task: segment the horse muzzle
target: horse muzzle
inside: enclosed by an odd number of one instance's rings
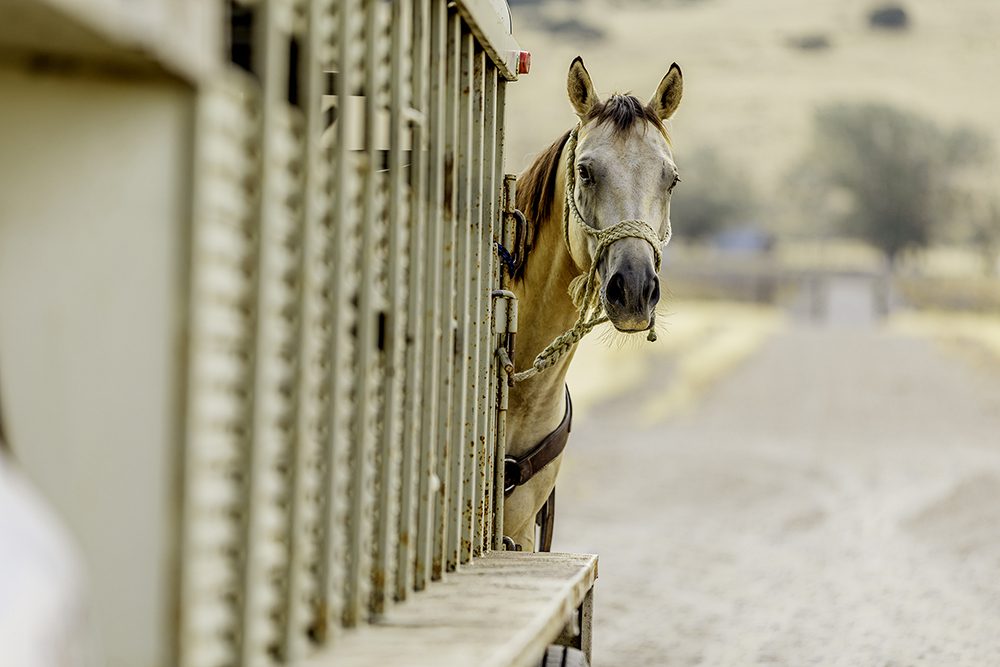
[[[644,258],[623,257],[610,271],[602,290],[602,298],[605,310],[612,324],[620,331],[630,333],[642,331],[649,329],[660,294],[659,278],[650,262]]]

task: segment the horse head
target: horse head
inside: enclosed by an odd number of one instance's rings
[[[670,197],[679,179],[664,122],[671,118],[681,101],[683,84],[681,69],[673,63],[648,103],[644,104],[630,94],[616,94],[604,101],[600,100],[581,58],[577,57],[570,66],[568,77],[568,97],[580,121],[575,136],[571,135],[566,204],[573,211],[565,230],[573,261],[582,268],[597,262],[597,274],[601,277],[600,300],[611,322],[619,331],[631,333],[651,329],[660,291],[658,270],[661,250],[670,236]],[[621,231],[627,222],[631,231]]]

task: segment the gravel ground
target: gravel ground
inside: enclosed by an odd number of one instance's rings
[[[809,327],[802,325],[781,332],[709,392],[694,412],[645,428],[633,413],[651,391],[662,391],[662,378],[597,406],[575,424],[560,478],[555,550],[600,553],[600,579],[596,591],[595,666],[728,665],[1000,666],[1000,374],[961,363],[927,341],[895,336],[872,326]]]

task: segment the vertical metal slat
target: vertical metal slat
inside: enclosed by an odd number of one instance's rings
[[[494,356],[493,363],[497,386],[494,423],[494,463],[493,526],[493,541],[492,548],[496,550],[502,549],[503,535],[503,516],[504,494],[502,493],[504,481],[503,472],[503,463],[506,452],[506,413],[507,397],[509,389],[506,376],[500,374],[499,366]],[[505,141],[505,103],[506,81],[498,76],[496,92],[496,113],[495,170],[498,193],[493,201],[500,202],[500,211],[496,217],[498,222],[494,231],[494,242],[505,242],[503,216],[509,210],[513,210],[514,203],[513,199],[514,187],[512,182],[508,189],[508,180],[503,172]],[[504,287],[503,274],[498,262],[496,262],[499,286]]]
[[[466,27],[461,25],[457,90],[459,96],[458,103],[455,172],[456,209],[455,222],[455,309],[453,317],[454,327],[452,406],[449,441],[452,445],[452,461],[446,566],[451,572],[457,567],[461,554],[471,550],[471,536],[468,528],[474,520],[476,451],[474,446],[470,447],[467,405],[470,398],[469,385],[470,378],[467,360],[472,340],[468,317],[473,290],[471,268],[473,239],[472,228],[473,189],[471,182],[473,165],[471,103],[471,95],[473,76],[473,37]]]
[[[332,209],[332,239],[331,260],[336,272],[330,284],[332,322],[330,380],[331,401],[330,422],[324,453],[326,465],[324,488],[326,499],[323,504],[325,532],[321,576],[325,601],[320,614],[322,623],[316,628],[321,639],[341,627],[344,617],[347,568],[349,499],[351,490],[350,449],[350,425],[354,418],[354,338],[351,334],[357,323],[357,310],[353,298],[359,282],[357,236],[359,224],[359,180],[352,148],[358,137],[356,111],[351,103],[351,94],[358,86],[358,73],[363,57],[363,24],[360,0],[340,0],[335,3],[338,41],[331,55],[336,69],[335,88],[336,117],[330,151],[330,161],[333,167],[331,187]]]
[[[407,286],[405,280],[409,268],[407,251],[409,223],[403,158],[406,127],[404,112],[410,108],[410,85],[406,67],[409,45],[409,6],[406,2],[392,3],[390,67],[391,72],[389,153],[388,234],[385,262],[387,266],[388,299],[383,328],[385,365],[390,371],[387,375],[381,419],[383,433],[380,449],[380,480],[372,587],[372,612],[381,613],[392,596],[399,524],[401,460],[404,378],[400,371],[405,363],[407,312],[406,304]]]
[[[481,247],[483,253],[482,272],[484,283],[481,289],[481,338],[479,415],[480,431],[486,454],[485,524],[480,548],[487,552],[492,548],[494,525],[493,503],[496,490],[493,475],[495,460],[495,446],[496,374],[493,370],[493,359],[495,352],[495,341],[492,324],[492,299],[490,293],[499,287],[494,235],[500,208],[498,200],[495,147],[497,129],[495,117],[496,101],[497,71],[493,63],[487,60],[485,73],[483,123],[483,221]]]
[[[429,98],[428,109],[430,140],[427,201],[428,217],[424,314],[425,321],[424,388],[424,411],[421,423],[421,439],[418,526],[414,584],[416,590],[422,590],[431,578],[435,543],[435,498],[441,482],[437,477],[439,448],[438,416],[439,412],[439,362],[443,337],[441,312],[443,300],[441,290],[444,279],[442,266],[445,226],[443,207],[445,189],[444,176],[446,124],[445,105],[446,84],[443,67],[433,65],[445,62],[447,50],[448,5],[442,1],[436,0],[431,3],[430,36]]]
[[[322,97],[325,84],[322,53],[337,40],[330,0],[312,0],[306,9],[301,65],[298,74],[301,85],[304,114],[304,141],[302,274],[299,306],[300,310],[298,406],[291,515],[288,608],[284,654],[289,661],[303,658],[318,635],[319,611],[323,600],[319,574],[323,530],[322,514],[325,497],[323,485],[323,444],[329,433],[332,314],[329,286],[335,275],[330,260],[331,242],[328,156],[323,146],[324,120]]]
[[[472,207],[470,223],[472,235],[474,271],[471,277],[472,294],[467,315],[467,327],[473,342],[467,355],[469,404],[467,412],[467,446],[475,452],[474,482],[475,492],[474,496],[475,506],[473,523],[469,528],[468,549],[464,556],[467,561],[474,555],[481,555],[484,524],[487,511],[486,454],[482,426],[479,419],[480,409],[483,404],[480,394],[480,352],[482,320],[481,314],[484,288],[489,284],[483,273],[483,263],[489,259],[488,255],[484,258],[483,241],[483,149],[484,73],[486,56],[482,49],[476,47],[474,56],[470,103],[472,115]]]
[[[187,397],[183,474],[179,630],[175,653],[180,667],[203,667],[237,663],[239,651],[242,589],[239,563],[242,553],[240,524],[244,519],[245,456],[249,445],[250,392],[246,389],[252,376],[254,253],[256,202],[259,195],[259,160],[255,140],[259,126],[259,99],[249,78],[235,72],[203,89],[197,109],[193,230],[191,235],[190,330],[188,346]]]
[[[361,264],[360,279],[357,290],[358,316],[356,331],[357,352],[354,377],[356,404],[351,428],[347,571],[343,623],[349,627],[361,622],[366,616],[369,600],[372,555],[376,441],[376,418],[379,379],[376,343],[379,307],[376,282],[379,278],[379,267],[376,255],[380,226],[379,187],[376,164],[378,158],[375,134],[380,91],[378,45],[379,28],[378,13],[381,3],[371,0],[364,2],[365,15],[364,98],[363,146],[364,154],[359,165],[363,185],[360,260]]]
[[[292,18],[289,5],[275,4],[261,8],[260,73],[263,90],[263,186],[260,204],[257,285],[255,371],[253,394],[252,444],[250,448],[246,505],[250,510],[245,526],[246,554],[244,558],[244,627],[242,635],[241,663],[248,665],[273,665],[283,646],[287,596],[287,585],[292,453],[296,426],[298,315],[297,302],[300,278],[301,192],[303,133],[301,114],[288,104],[289,43]]]
[[[406,337],[410,344],[406,348],[404,400],[405,404],[400,481],[400,506],[394,591],[396,599],[405,599],[412,585],[416,563],[416,538],[421,442],[420,436],[424,404],[423,395],[423,352],[425,348],[424,284],[427,273],[425,243],[428,208],[426,195],[428,144],[427,120],[428,112],[428,82],[426,73],[429,66],[429,0],[413,0],[410,58],[410,77],[414,110],[422,116],[410,120],[412,148],[410,169],[408,275],[409,292],[406,321]]]

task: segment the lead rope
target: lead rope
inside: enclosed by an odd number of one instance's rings
[[[574,278],[569,287],[570,296],[579,310],[579,316],[576,322],[569,330],[558,336],[536,356],[531,368],[515,373],[512,377],[516,383],[531,378],[554,364],[597,325],[608,321],[599,300],[600,286],[597,276],[597,265],[611,243],[624,238],[638,238],[647,242],[653,250],[655,269],[659,273],[662,255],[661,247],[669,242],[671,234],[669,222],[665,238],[661,240],[655,231],[647,222],[639,220],[623,220],[603,230],[592,227],[585,222],[576,204],[575,197],[575,152],[580,125],[571,130],[567,143],[567,160],[564,214],[563,218],[566,249],[571,253],[569,227],[571,215],[584,232],[597,240],[593,260],[587,273]],[[652,318],[648,330],[647,340],[651,342],[657,340]]]

